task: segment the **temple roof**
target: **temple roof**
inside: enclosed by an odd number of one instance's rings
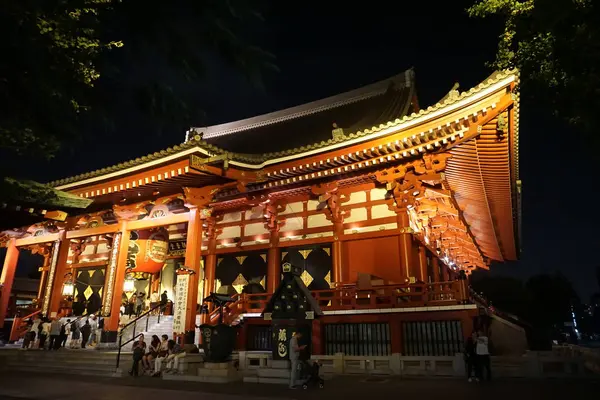
[[[230,152],[256,154],[272,153],[321,142],[326,142],[332,139],[333,124],[342,129],[343,133],[352,133],[384,123],[404,116],[408,113],[414,94],[414,74],[411,69],[400,74],[379,82],[340,94],[294,107],[246,119],[213,126],[194,128],[188,133],[198,134],[207,142]]]
[[[57,190],[49,186],[31,181],[21,181],[10,178],[4,178],[0,183],[0,229],[29,225],[44,220],[47,211],[52,211],[59,210],[67,213],[80,212],[91,204],[92,200],[88,199],[69,193]]]

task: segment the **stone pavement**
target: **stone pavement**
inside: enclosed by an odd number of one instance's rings
[[[556,400],[574,399],[581,400],[597,398],[600,388],[600,380],[525,380],[521,379],[499,380],[484,384],[470,384],[463,380],[438,378],[402,379],[394,378],[338,377],[326,382],[325,389],[291,390],[279,385],[255,384],[245,384],[239,383],[226,385],[202,383],[165,381],[157,378],[144,377],[136,378],[110,378],[41,374],[24,375],[23,373],[5,372],[0,377],[0,399],[99,400],[137,399],[152,400],[240,400],[245,399],[260,400],[309,399],[313,400],[352,399],[370,400],[383,399],[433,399],[437,398],[446,400],[461,399],[509,400],[532,399]]]

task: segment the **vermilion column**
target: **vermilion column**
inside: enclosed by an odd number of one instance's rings
[[[448,282],[449,280],[448,268],[447,265],[443,264],[441,266],[441,276],[442,282]]]
[[[439,260],[437,257],[433,257],[432,260],[433,280],[435,283],[440,282],[440,276],[439,269],[440,271],[439,264]]]
[[[69,269],[67,262],[70,248],[70,241],[66,237],[67,228],[65,230],[61,232],[57,258],[56,268],[54,273],[53,282],[51,282],[52,288],[49,307],[48,311],[49,317],[55,316],[58,314],[63,296],[62,293],[64,278]],[[72,228],[72,225],[68,226]]]
[[[190,208],[187,232],[185,266],[195,272],[189,276],[188,294],[186,308],[186,318],[184,343],[189,344],[195,343],[195,332],[198,289],[198,280],[200,275],[201,255],[202,233],[202,224],[200,210],[195,207]]]
[[[267,287],[266,289],[268,293],[273,293],[278,286],[280,282],[281,274],[281,249],[277,246],[279,246],[279,241],[278,232],[272,232],[271,234],[270,247],[267,254]]]
[[[331,255],[332,259],[332,272],[331,277],[333,282],[342,283],[344,278],[343,273],[343,249],[342,247],[343,243],[340,239],[343,232],[343,222],[335,222],[334,225],[334,240],[332,243]]]
[[[118,246],[117,262],[115,272],[114,282],[112,290],[112,299],[109,316],[105,318],[105,323],[104,327],[105,333],[105,342],[115,342],[117,338],[117,334],[119,326],[120,316],[120,309],[127,266],[129,246],[130,242],[130,233],[126,228],[126,223],[122,222],[121,229],[118,241],[118,244],[113,242],[113,246]]]
[[[4,321],[6,317],[8,307],[13,283],[19,255],[19,249],[16,247],[14,239],[9,242],[0,279],[1,288],[0,295],[0,327],[4,327]]]
[[[401,232],[399,235],[399,249],[402,273],[407,279],[411,276],[412,254],[412,237],[407,209],[401,209],[397,212],[398,226]]]
[[[422,282],[427,282],[427,250],[424,246],[420,245],[419,246],[419,276],[416,278]]]
[[[208,253],[205,261],[204,270],[203,300],[215,291],[215,281],[217,261],[216,250],[216,234],[214,222],[216,222],[212,218],[207,225]],[[201,314],[201,323],[207,323],[209,315],[207,314]],[[209,310],[212,310],[212,305],[208,303]]]

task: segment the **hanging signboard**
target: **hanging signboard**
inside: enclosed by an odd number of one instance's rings
[[[177,334],[181,334],[185,333],[186,311],[188,297],[189,275],[185,274],[180,274],[182,275],[177,275],[177,281],[175,294],[174,317],[173,328],[173,332]]]

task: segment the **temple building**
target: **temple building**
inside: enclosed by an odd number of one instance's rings
[[[8,251],[2,277],[3,293],[10,292],[10,277],[17,265],[19,252],[32,250],[44,255],[38,303],[40,313],[49,316],[98,313],[105,316],[103,341],[116,342],[122,304],[141,292],[148,296],[166,291],[173,304],[173,332],[184,343],[197,342],[197,317],[208,323],[217,319],[216,311],[201,303],[212,293],[229,294],[235,301],[226,307],[225,321],[239,326],[237,345],[242,350],[266,350],[272,348],[271,322],[260,316],[280,281],[284,262],[302,269],[301,279],[317,301],[323,315],[311,323],[312,352],[316,354],[381,355],[446,355],[461,351],[464,338],[479,324],[479,307],[469,292],[468,277],[476,268],[488,269],[490,264],[519,258],[520,194],[518,139],[519,108],[516,71],[498,72],[467,92],[451,91],[434,106],[419,108],[413,70],[409,70],[391,78],[335,96],[272,113],[220,125],[190,128],[181,144],[99,170],[51,182],[52,188],[93,201],[82,213],[71,212],[64,221],[47,221],[5,232],[3,238]]]

